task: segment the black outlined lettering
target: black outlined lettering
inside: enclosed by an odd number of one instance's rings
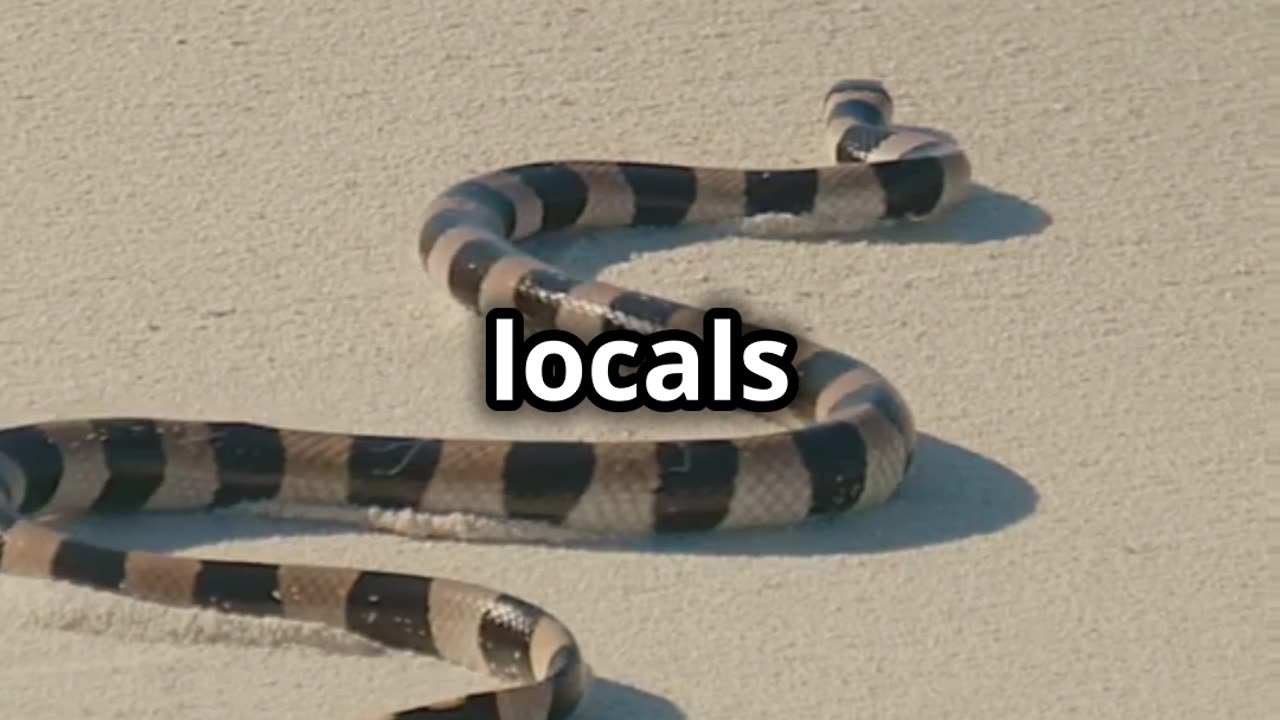
[[[523,402],[516,395],[514,379],[516,338],[522,335],[523,317],[517,310],[495,309],[486,314],[485,333],[486,404],[493,410],[517,410]]]
[[[530,345],[524,361],[525,369],[524,383],[526,392],[546,403],[557,405],[571,399],[577,394],[583,379],[583,365],[582,356],[574,344],[560,338],[544,338]]]
[[[652,402],[663,405],[696,402],[700,394],[701,365],[697,345],[682,337],[666,337],[653,341],[649,351],[653,357],[644,376],[646,393]]]
[[[642,346],[638,340],[627,337],[618,337],[612,334],[596,347],[591,348],[591,383],[588,392],[597,395],[592,401],[598,405],[602,402],[617,406],[639,403],[639,387],[634,374],[629,378],[623,377],[619,371],[622,365],[632,365]]]
[[[550,413],[568,410],[586,400],[603,409],[619,413],[644,407],[659,412],[706,409],[769,412],[783,409],[793,401],[798,391],[799,376],[792,363],[798,347],[795,337],[781,331],[757,328],[744,332],[740,313],[730,308],[713,308],[705,313],[702,335],[672,328],[645,335],[626,329],[606,330],[586,344],[571,333],[556,329],[543,330],[524,338],[523,316],[515,309],[498,308],[486,314],[486,403],[492,410],[516,410],[524,404]]]

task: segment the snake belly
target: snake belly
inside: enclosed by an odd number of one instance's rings
[[[227,561],[124,550],[95,545],[53,530],[41,519],[71,513],[206,510],[265,500],[339,507],[372,507],[539,522],[564,528],[619,534],[687,532],[787,524],[877,504],[892,495],[909,468],[917,439],[913,417],[898,391],[873,368],[846,354],[797,337],[798,394],[788,410],[799,422],[766,434],[716,439],[602,442],[419,438],[319,432],[239,422],[117,417],[49,421],[0,429],[0,573],[67,582],[152,603],[325,623],[393,647],[417,651],[494,677],[502,687],[375,716],[384,719],[561,720],[575,713],[593,675],[571,631],[552,614],[514,595],[457,580],[343,567]],[[845,80],[825,95],[825,147],[833,161],[820,167],[752,170],[630,162],[582,161],[536,163],[505,168],[449,186],[431,205],[418,242],[425,271],[460,303],[481,314],[493,308],[517,308],[530,328],[558,328],[588,340],[603,331],[622,328],[645,333],[672,328],[701,333],[703,309],[573,275],[522,250],[519,242],[538,233],[632,227],[675,227],[777,214],[824,219],[852,229],[882,221],[931,219],[968,195],[970,167],[959,145],[940,134],[891,126],[891,96],[877,80]]]

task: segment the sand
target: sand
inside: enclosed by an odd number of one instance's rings
[[[692,244],[636,234],[569,246],[560,257],[621,284],[693,301],[729,299],[872,362],[900,385],[928,437],[917,471],[887,507],[817,527],[613,550],[435,542],[241,516],[83,522],[75,530],[102,541],[220,557],[350,564],[459,577],[504,588],[542,604],[570,623],[602,680],[579,717],[626,720],[777,718],[1262,718],[1275,708],[1273,625],[1264,623],[1268,545],[1264,398],[1274,398],[1274,326],[1264,325],[1264,288],[1274,265],[1274,151],[1276,10],[1255,2],[882,2],[359,3],[325,11],[300,3],[19,3],[0,14],[1,424],[102,413],[233,418],[324,429],[481,436],[625,437],[755,431],[760,422],[741,416],[492,416],[482,408],[477,322],[421,274],[413,246],[427,200],[452,181],[495,166],[547,158],[604,157],[750,166],[799,165],[820,159],[820,97],[836,78],[881,77],[897,95],[899,121],[947,129],[970,149],[979,193],[939,226],[818,245],[731,236]],[[488,686],[486,679],[427,660],[386,653],[335,632],[147,607],[39,582],[0,578],[0,716],[11,718],[348,718]]]

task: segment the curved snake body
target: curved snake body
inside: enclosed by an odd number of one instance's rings
[[[284,429],[249,423],[130,418],[61,420],[0,429],[0,573],[65,581],[151,602],[327,623],[397,648],[420,651],[503,680],[504,687],[380,716],[400,719],[557,720],[571,716],[589,686],[591,672],[570,631],[550,613],[509,594],[454,580],[348,568],[210,560],[99,547],[58,533],[39,519],[64,513],[224,508],[244,501],[273,500],[315,505],[377,507],[538,521],[558,526],[616,533],[673,532],[784,524],[879,503],[894,492],[910,464],[917,437],[911,413],[894,387],[871,366],[802,338],[794,360],[801,384],[791,411],[803,424],[768,434],[735,438],[635,442],[507,441],[386,437]],[[671,327],[701,333],[703,309],[573,276],[520,250],[519,241],[541,232],[627,227],[669,227],[734,220],[775,213],[832,218],[851,227],[883,220],[931,218],[967,195],[969,163],[957,144],[932,133],[891,127],[892,99],[879,82],[856,79],[835,84],[825,101],[827,147],[836,161],[823,167],[766,171],[623,162],[550,162],[511,167],[453,185],[434,200],[419,239],[426,272],[469,309],[517,308],[530,328],[559,328],[588,340],[604,330],[623,328],[646,333]]]

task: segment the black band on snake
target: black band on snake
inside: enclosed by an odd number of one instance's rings
[[[261,500],[330,507],[371,507],[516,520],[612,534],[687,532],[793,523],[881,503],[895,491],[910,465],[917,438],[912,415],[899,393],[876,370],[848,355],[801,338],[794,361],[801,383],[790,411],[800,423],[768,434],[738,438],[618,442],[518,441],[369,436],[284,429],[249,423],[137,418],[61,420],[0,429],[0,573],[64,581],[149,602],[332,624],[393,647],[415,650],[496,677],[504,687],[378,717],[486,720],[559,720],[572,715],[590,685],[591,672],[571,632],[551,614],[512,595],[454,580],[347,568],[208,560],[96,546],[61,534],[40,519],[69,513],[221,508]],[[540,232],[716,223],[781,213],[854,230],[879,221],[929,219],[963,198],[969,190],[969,164],[959,147],[939,134],[890,126],[892,100],[880,82],[855,80],[835,84],[825,101],[827,166],[802,169],[750,170],[623,162],[549,162],[506,168],[450,186],[432,203],[418,242],[426,271],[464,305],[482,314],[492,308],[516,308],[529,328],[558,328],[588,340],[603,331],[622,328],[645,333],[673,327],[701,334],[703,309],[577,277],[520,250],[520,241]]]

